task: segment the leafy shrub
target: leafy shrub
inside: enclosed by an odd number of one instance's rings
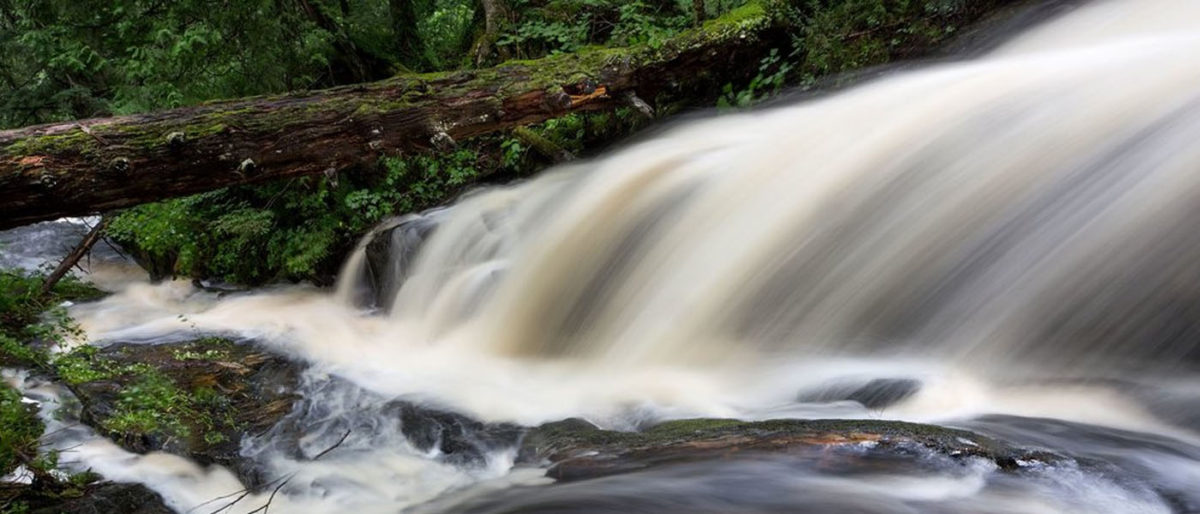
[[[333,179],[326,177],[307,177],[263,185],[229,188],[194,196],[135,207],[119,213],[109,225],[109,235],[132,252],[156,279],[176,275],[201,278],[217,278],[241,284],[259,284],[275,280],[311,280],[327,284],[337,271],[342,256],[355,244],[358,236],[388,215],[428,208],[444,202],[482,175],[481,166],[494,170],[498,163],[482,162],[478,150],[463,148],[437,156],[421,155],[405,158],[385,156],[374,169]]]
[[[692,24],[691,0],[636,0],[630,1],[608,0],[515,0],[510,3],[519,14],[519,21],[506,27],[496,44],[507,48],[514,57],[525,59],[576,51],[590,45],[623,46],[638,44],[658,45]],[[710,0],[707,4],[708,15],[713,16],[745,4],[745,0]]]
[[[68,336],[78,335],[78,327],[73,323],[59,304],[65,300],[80,301],[95,299],[104,294],[71,274],[60,280],[48,295],[40,294],[45,275],[20,271],[0,270],[0,364],[44,365],[47,360],[44,354],[29,347],[28,342],[35,340],[56,343]]]
[[[22,397],[17,391],[6,385],[0,383],[0,475],[6,475],[20,464],[30,462],[37,455],[38,443],[43,427],[33,414],[30,406],[22,402]]]

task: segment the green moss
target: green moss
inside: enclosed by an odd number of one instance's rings
[[[948,453],[967,450],[971,453],[996,459],[1011,452],[1010,448],[998,442],[967,431],[930,425],[894,421],[872,420],[789,420],[744,421],[733,419],[689,419],[664,422],[639,432],[624,432],[599,429],[581,420],[571,420],[543,425],[529,432],[525,441],[526,450],[539,455],[595,451],[617,454],[640,449],[663,449],[677,444],[701,441],[711,441],[729,437],[818,439],[825,436],[846,437],[865,435],[895,442],[908,441]]]
[[[671,421],[656,425],[643,433],[645,437],[656,439],[670,439],[734,427],[744,426],[745,422],[732,419],[690,419],[686,420]]]
[[[736,8],[717,18],[705,21],[698,32],[710,35],[718,35],[727,34],[731,31],[752,29],[770,21],[780,6],[781,2],[767,2],[751,1],[740,7]]]
[[[57,133],[26,137],[0,149],[0,155],[15,157],[43,155],[49,155],[68,151],[88,154],[99,150],[100,144],[93,136],[86,133],[81,128],[76,128]]]
[[[147,346],[129,345],[102,350],[84,346],[57,358],[54,363],[60,379],[74,388],[101,430],[117,441],[139,451],[171,447],[203,452],[208,447],[229,442],[226,434],[240,431],[243,425],[228,395],[215,389],[216,374],[225,369],[219,365],[215,368],[194,361],[236,361],[232,354],[235,343],[220,337],[207,337],[166,346]]]

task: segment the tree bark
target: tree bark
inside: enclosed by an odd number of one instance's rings
[[[484,31],[477,39],[473,53],[476,67],[482,66],[490,60],[500,34],[501,22],[506,15],[507,7],[502,0],[479,0],[479,7],[483,10],[484,20]],[[507,57],[502,53],[499,58],[503,59]]]
[[[86,214],[252,182],[336,170],[377,157],[381,152],[426,151],[461,139],[547,120],[572,112],[611,109],[626,105],[629,92],[653,101],[714,93],[721,84],[748,76],[764,51],[785,41],[784,31],[765,10],[756,15],[721,18],[655,47],[592,50],[470,71],[400,76],[380,82],[305,93],[251,98],[139,115],[54,124],[0,132],[0,229],[37,221]]]

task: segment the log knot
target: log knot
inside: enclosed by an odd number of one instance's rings
[[[125,157],[116,157],[109,164],[108,169],[112,175],[119,176],[123,176],[128,174],[131,168],[131,163],[129,159]]]
[[[47,189],[52,189],[59,184],[59,179],[53,173],[47,172],[42,172],[38,178],[38,183],[42,188]]]
[[[182,149],[186,142],[186,136],[184,132],[178,131],[170,132],[166,137],[166,141],[168,148],[172,151],[176,152]]]
[[[456,141],[451,136],[445,132],[438,132],[431,137],[431,144],[437,149],[441,151],[449,151],[454,149],[457,145]]]
[[[258,168],[257,164],[250,158],[245,158],[239,165],[237,169],[238,173],[243,176],[252,176],[257,172]]]

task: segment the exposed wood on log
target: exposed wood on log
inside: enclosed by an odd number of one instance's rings
[[[382,151],[425,151],[445,143],[542,121],[572,112],[613,109],[628,104],[626,93],[635,91],[647,99],[718,91],[720,84],[751,74],[760,55],[786,41],[777,20],[756,3],[680,35],[662,45],[612,49],[592,49],[530,61],[510,62],[491,68],[468,71],[400,76],[379,82],[313,92],[258,97],[139,115],[56,124],[0,132],[0,229],[63,216],[81,215],[235,185],[340,169],[378,156]]]

